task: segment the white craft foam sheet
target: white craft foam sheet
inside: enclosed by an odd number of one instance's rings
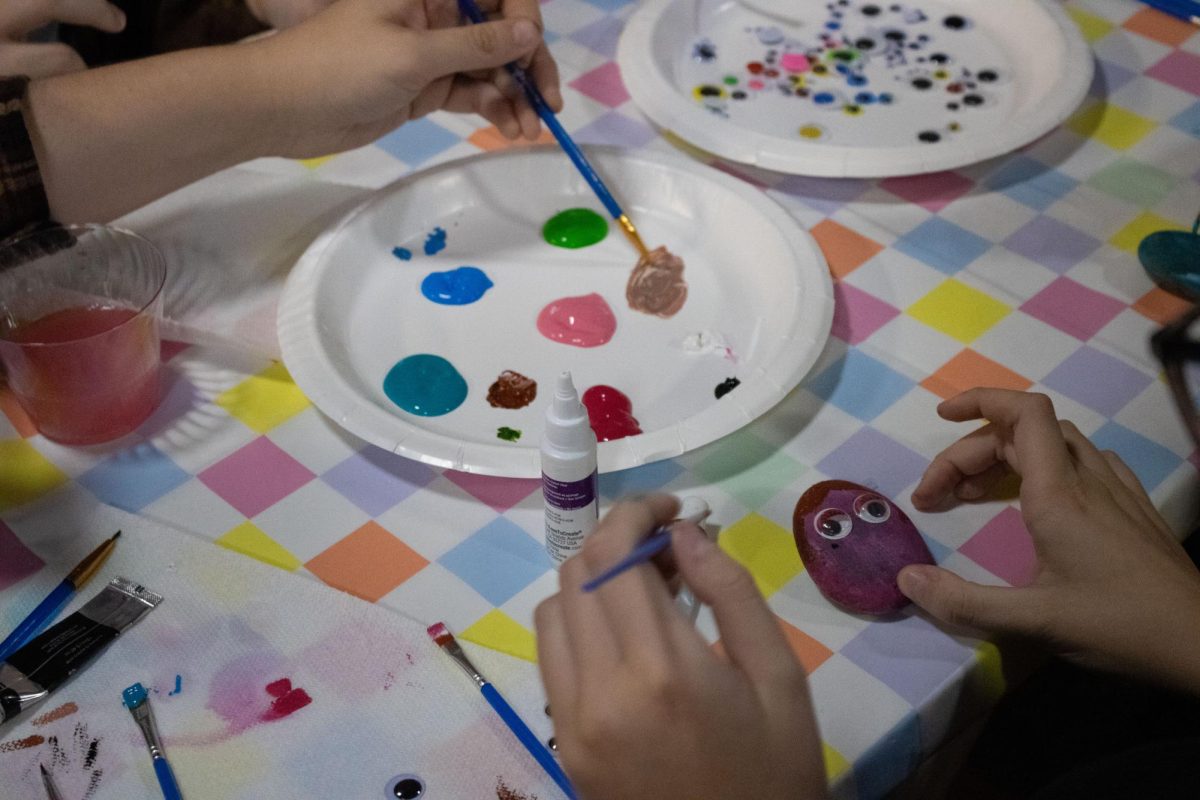
[[[599,445],[600,471],[619,470],[678,455],[737,430],[777,404],[807,374],[827,340],[833,313],[832,286],[821,250],[790,216],[762,193],[718,171],[681,157],[658,154],[648,157],[606,148],[588,148],[589,158],[621,198],[649,246],[662,244],[685,259],[689,296],[681,312],[666,320],[629,310],[624,289],[637,255],[614,221],[604,242],[573,251],[545,243],[540,228],[556,213],[569,208],[603,210],[566,157],[558,148],[535,148],[472,157],[413,175],[385,188],[317,238],[290,274],[279,308],[278,329],[284,361],[299,386],[326,415],[351,432],[380,447],[432,465],[491,475],[532,478],[540,474],[538,450],[544,409],[558,371],[570,369],[581,392],[598,383],[614,386],[629,396],[644,433]],[[418,417],[397,407],[383,392],[384,377],[398,360],[424,352],[448,358],[468,382],[468,398],[444,416]],[[601,294],[617,316],[616,334],[605,346],[580,348],[548,340],[536,328],[537,313],[551,300],[594,292]],[[463,266],[480,267],[495,284],[478,302],[461,306],[437,305],[424,297],[419,288],[426,274]],[[502,370],[514,370],[539,382],[537,401],[520,410],[494,409],[486,400],[488,388]],[[687,354],[681,342],[700,331],[719,331],[737,358],[735,363],[719,353]],[[438,226],[447,232],[447,248],[431,257],[421,253],[425,235]],[[742,384],[718,400],[714,388],[731,376]],[[523,431],[517,443],[496,438],[500,425]],[[412,250],[412,260],[402,261],[391,255],[397,245]]]
[[[626,87],[639,108],[659,126],[720,157],[786,173],[832,177],[887,177],[951,169],[1007,153],[1044,135],[1064,121],[1085,97],[1093,72],[1092,56],[1079,32],[1058,4],[1047,0],[924,0],[914,3],[863,2],[855,0],[649,0],[631,16],[620,39],[617,58]]]

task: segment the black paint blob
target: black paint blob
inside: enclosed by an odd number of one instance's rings
[[[998,75],[996,71],[989,69],[984,69],[979,72],[976,77],[981,81],[986,82],[994,82],[998,79]]]
[[[740,385],[740,380],[734,377],[730,377],[725,380],[714,389],[715,398],[719,399],[727,394]]]
[[[698,91],[702,96],[709,97],[720,97],[723,91],[718,87],[710,85],[705,85],[700,87]]]
[[[926,130],[918,134],[918,139],[923,142],[930,143],[935,143],[941,140],[941,135],[935,131],[930,131]]]
[[[919,77],[912,80],[912,86],[917,89],[922,91],[930,89],[933,84],[929,78]]]
[[[943,19],[943,25],[950,30],[964,30],[968,25],[967,19],[959,15],[950,15]]]
[[[963,103],[969,106],[981,106],[985,101],[983,97],[977,94],[968,94],[963,97]]]

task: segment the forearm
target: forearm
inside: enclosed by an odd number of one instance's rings
[[[254,46],[228,46],[191,50],[33,82],[29,87],[25,113],[53,217],[62,222],[107,221],[216,171],[270,152],[280,130],[269,73]]]

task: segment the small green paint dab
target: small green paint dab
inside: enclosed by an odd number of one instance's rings
[[[522,433],[520,430],[513,429],[503,425],[502,427],[498,428],[497,435],[498,438],[506,441],[515,442],[521,437]]]
[[[731,75],[729,75],[724,78],[724,83],[728,85],[736,85],[738,82],[738,77]]]

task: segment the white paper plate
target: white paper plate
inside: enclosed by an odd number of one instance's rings
[[[603,148],[587,149],[605,180],[617,190],[648,244],[663,243],[685,260],[689,294],[685,307],[669,321],[630,311],[623,291],[636,254],[613,223],[604,242],[575,251],[554,247],[542,240],[541,225],[558,211],[575,207],[603,210],[566,157],[555,147],[471,157],[411,176],[385,188],[315,240],[289,276],[279,308],[278,329],[285,365],[314,404],[341,426],[376,445],[429,464],[485,474],[535,478],[540,472],[538,452],[544,409],[558,371],[570,369],[581,392],[595,384],[613,385],[629,396],[644,434],[600,444],[600,470],[617,470],[675,456],[737,430],[775,405],[803,378],[821,352],[832,322],[832,283],[820,249],[789,215],[762,193],[718,171],[672,155],[641,156]],[[424,352],[447,358],[467,380],[469,396],[458,408],[442,416],[418,417],[399,409],[383,392],[384,375],[402,358]],[[617,315],[617,331],[608,345],[585,349],[550,341],[536,330],[536,315],[550,300],[594,292],[601,294]],[[475,265],[496,284],[477,303],[459,306],[438,305],[424,298],[419,287],[427,273]],[[538,381],[538,400],[521,410],[493,409],[486,400],[488,388],[502,370],[515,370]],[[719,354],[686,354],[681,342],[701,330],[721,332],[737,358],[736,364]],[[423,256],[421,242],[436,226],[447,231],[447,248],[433,256]],[[714,388],[730,376],[742,384],[718,401]],[[496,438],[501,425],[523,431],[515,444]],[[396,245],[411,249],[412,261],[401,261],[390,253]]]
[[[700,148],[728,159],[788,173],[834,177],[885,177],[950,169],[1000,155],[1035,140],[1064,121],[1083,99],[1092,79],[1093,59],[1078,29],[1056,2],[1040,0],[925,0],[902,3],[826,0],[648,0],[630,17],[619,43],[617,59],[632,99],[651,120]]]

